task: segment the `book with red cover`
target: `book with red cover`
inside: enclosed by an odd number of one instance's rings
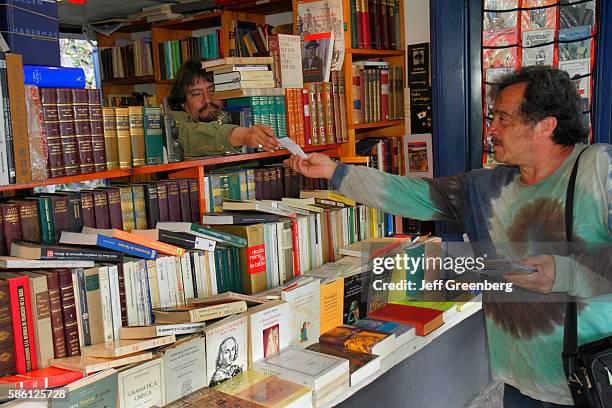
[[[35,272],[46,276],[49,298],[50,313],[52,330],[52,338],[55,358],[60,358],[67,357],[62,310],[62,304],[60,294],[60,288],[58,275],[56,271],[50,270],[38,270]]]
[[[75,132],[77,143],[77,153],[79,160],[79,166],[81,174],[91,173],[95,172],[93,152],[93,147],[91,135],[91,123],[89,117],[89,97],[86,89],[71,89],[73,105],[72,104],[75,126]]]
[[[0,280],[0,377],[12,375],[16,373],[15,358],[15,350],[13,332],[13,325],[8,284],[6,280]]]
[[[121,196],[120,189],[116,187],[105,187],[100,189],[105,191],[107,195],[108,205],[108,210],[110,217],[110,228],[119,229],[123,229],[123,219],[121,207]]]
[[[12,241],[22,239],[22,230],[18,204],[0,204],[0,211],[4,224],[4,233],[6,250],[10,255]]]
[[[65,176],[59,124],[57,101],[57,94],[55,88],[41,88],[40,93],[42,106],[43,120],[43,125],[46,135],[48,154],[48,160],[49,176],[53,178]]]
[[[30,294],[28,276],[21,276],[11,273],[3,273],[2,278],[7,280],[12,316],[16,373],[21,374],[36,369],[37,365],[33,321]]]
[[[100,90],[98,89],[87,89],[88,97],[89,118],[91,126],[91,138],[93,149],[93,155],[95,170],[96,172],[107,171],[104,132],[103,113],[102,108]]]
[[[22,237],[24,240],[37,242],[41,240],[38,212],[38,207],[37,202],[28,200],[12,200],[9,202],[17,204],[19,211]]]
[[[55,367],[49,367],[41,369],[34,370],[27,373],[6,377],[0,379],[0,384],[15,384],[15,389],[43,389],[64,386],[82,378],[84,374],[80,371],[75,371],[67,370]]]
[[[57,103],[59,126],[61,148],[64,167],[65,176],[71,176],[79,174],[79,162],[77,141],[72,102],[72,95],[70,89],[61,89],[56,89],[57,97]]]
[[[64,326],[64,332],[66,343],[66,352],[69,357],[80,355],[80,345],[76,309],[75,297],[70,269],[59,269],[58,272],[59,285],[62,308],[62,314]]]
[[[418,336],[425,336],[432,332],[443,324],[443,311],[420,307],[416,307],[407,305],[393,304],[386,304],[368,315],[369,318],[413,325]]]

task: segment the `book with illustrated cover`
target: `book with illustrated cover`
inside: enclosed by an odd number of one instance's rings
[[[349,361],[350,385],[353,386],[359,383],[364,379],[370,376],[380,368],[380,357],[376,355],[357,352],[343,348],[331,346],[319,343],[315,343],[307,347],[307,349],[319,353],[334,356],[345,359]]]
[[[384,358],[396,348],[395,337],[393,334],[365,330],[354,326],[344,325],[340,325],[333,329],[328,331],[320,336],[319,343],[332,346],[345,348],[353,351],[378,355]]]
[[[522,31],[522,66],[553,66],[554,48],[555,29],[540,29],[542,30]]]
[[[216,385],[215,389],[244,400],[262,405],[269,408],[294,408],[311,406],[312,392],[310,388],[272,376],[267,375],[253,370],[248,370],[217,386]]]
[[[369,313],[369,318],[394,322],[405,324],[409,324],[415,327],[417,336],[425,336],[444,324],[443,316],[443,312],[439,310],[396,304],[387,304],[374,311]]]
[[[271,356],[287,346],[288,346],[291,336],[291,328],[289,318],[289,306],[285,301],[279,300],[273,300],[251,308],[245,314],[248,318],[249,343],[248,356],[250,365],[254,361]]]
[[[522,0],[521,31],[548,29],[556,30],[558,7],[556,7],[558,3],[557,0]]]
[[[164,362],[165,388],[165,402],[168,403],[190,394],[196,390],[206,386],[206,360],[205,339],[200,336],[194,336],[185,338],[172,345],[168,346],[161,350]]]
[[[302,50],[302,70],[304,83],[321,82],[329,81],[331,73],[332,56],[334,41],[334,32],[320,32],[304,35],[303,40],[304,44]]]
[[[393,333],[396,339],[396,343],[398,347],[414,338],[416,334],[415,328],[410,325],[368,318],[364,318],[355,322],[354,325],[365,330],[382,332],[385,333]]]
[[[113,369],[109,369],[83,378],[68,385],[66,388],[67,393],[66,398],[51,398],[49,407],[54,408],[103,408],[117,405],[117,371]]]
[[[304,45],[306,42],[306,35],[323,32],[333,32],[333,50],[330,68],[334,71],[342,71],[345,51],[344,38],[344,29],[342,3],[340,0],[323,0],[325,1],[297,2],[297,24],[295,28],[295,33],[301,36]],[[304,77],[304,83],[308,82]],[[322,80],[327,82],[327,79]]]
[[[483,69],[496,68],[517,68],[518,62],[518,31],[515,27],[508,29],[483,31]],[[497,47],[495,48],[485,48],[487,47]]]
[[[584,1],[562,0],[560,5],[559,26],[560,29],[575,27],[587,26],[592,28],[595,24],[596,10],[596,0]],[[578,3],[576,4],[570,4],[572,3]]]
[[[204,387],[178,400],[163,406],[166,408],[184,408],[207,407],[218,407],[261,408],[265,407],[263,405],[252,403],[208,387]]]
[[[207,386],[213,387],[235,376],[248,369],[248,332],[247,316],[236,315],[229,317],[210,325],[205,329],[206,349],[206,368]]]

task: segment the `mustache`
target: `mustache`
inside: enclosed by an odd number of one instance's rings
[[[217,110],[219,110],[221,109],[218,104],[217,104],[210,102],[206,102],[198,111],[198,113],[201,113],[210,108]]]
[[[500,140],[495,138],[491,138],[491,143],[494,144],[501,144]]]

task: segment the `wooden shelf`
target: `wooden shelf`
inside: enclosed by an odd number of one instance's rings
[[[147,31],[151,30],[151,23],[148,23],[145,18],[140,20],[134,21],[127,23],[127,25],[121,27],[115,32],[128,33],[133,33]]]
[[[50,185],[63,184],[93,180],[111,178],[124,177],[132,175],[132,169],[122,169],[120,170],[116,170],[101,172],[97,172],[86,174],[82,174],[74,176],[55,178],[23,184],[13,184],[0,186],[0,191],[6,191],[22,189],[29,189],[35,187],[45,186]]]
[[[157,80],[155,81],[157,84],[166,85],[171,85],[173,82],[173,80]]]
[[[249,160],[254,160],[272,157],[285,156],[291,155],[289,151],[283,149],[277,151],[234,155],[197,158],[181,162],[150,166],[146,166],[133,169],[132,174],[134,175],[154,173],[158,172],[179,170],[196,167],[232,163],[236,163]],[[330,145],[311,146],[302,148],[306,152],[314,152],[329,151],[330,155],[337,156],[339,144],[328,144]]]
[[[292,0],[260,0],[255,3],[255,5],[251,2],[243,3],[245,2],[237,2],[234,4],[225,5],[223,9],[228,10],[244,12],[255,14],[267,15],[279,13],[292,11]]]
[[[176,30],[197,30],[207,28],[216,27],[221,25],[220,19],[224,12],[211,12],[213,13],[201,14],[194,16],[188,16],[182,19],[165,21],[153,24],[153,28],[158,28]]]
[[[348,125],[349,129],[369,129],[383,127],[396,126],[405,124],[403,119],[400,120],[394,120],[390,121],[378,122],[358,124],[350,124]]]
[[[372,57],[385,57],[400,56],[404,56],[405,52],[402,50],[387,50],[367,49],[351,48],[347,48],[345,52],[348,54],[351,54],[355,56]]]
[[[154,75],[146,75],[148,76],[143,76],[128,78],[120,78],[109,80],[103,80],[102,83],[103,86],[116,85],[128,85],[143,84],[154,83],[155,81]]]

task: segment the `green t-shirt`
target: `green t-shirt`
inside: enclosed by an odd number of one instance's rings
[[[365,167],[338,165],[331,184],[342,194],[387,212],[422,220],[453,220],[463,227],[471,242],[491,243],[495,246],[511,247],[517,242],[562,242],[566,241],[564,220],[565,198],[568,181],[576,156],[586,146],[576,145],[571,154],[555,172],[535,185],[526,185],[520,181],[520,172],[516,166],[499,166],[492,170],[481,169],[449,177],[434,179],[418,179],[384,173]],[[494,379],[516,386],[522,393],[538,400],[562,404],[573,404],[562,367],[563,322],[565,303],[548,301],[562,291],[581,298],[578,319],[579,344],[612,335],[612,251],[605,250],[594,256],[555,256],[556,276],[551,295],[542,295],[539,302],[484,302],[491,366]],[[593,145],[581,156],[574,199],[574,242],[612,244],[612,145]]]
[[[185,156],[196,156],[217,155],[230,152],[236,152],[235,148],[229,143],[228,138],[232,130],[239,126],[231,124],[221,124],[217,121],[209,122],[196,122],[188,113],[181,111],[173,111],[172,114],[177,121],[178,131],[178,140],[183,150]]]

